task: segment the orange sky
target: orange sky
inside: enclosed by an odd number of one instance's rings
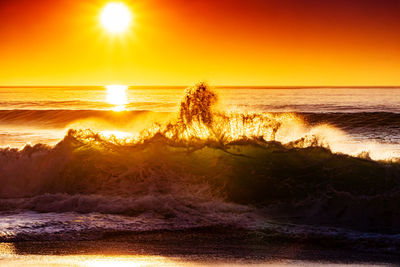
[[[215,85],[400,85],[400,0],[242,0],[139,0],[125,1],[135,13],[135,24],[129,32],[117,38],[108,34],[100,27],[98,16],[101,9],[107,1],[101,0],[1,0],[0,8],[0,85],[102,85],[109,84],[152,85],[189,85],[203,80]]]

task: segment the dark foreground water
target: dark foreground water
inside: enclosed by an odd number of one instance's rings
[[[138,234],[109,234],[101,241],[36,241],[9,243],[0,243],[0,262],[2,266],[134,266],[289,266],[395,266],[399,263],[400,257],[389,253],[361,252],[355,251],[338,241],[335,248],[331,248],[321,240],[317,243],[304,240],[280,240],[269,233],[238,231],[234,229],[195,229],[176,232],[168,231],[145,232]]]

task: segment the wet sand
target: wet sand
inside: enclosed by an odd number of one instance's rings
[[[39,241],[0,243],[0,266],[208,266],[212,265],[227,266],[258,266],[262,265],[275,266],[361,266],[397,266],[400,262],[400,256],[393,253],[378,252],[373,250],[367,251],[359,251],[346,247],[324,244],[311,244],[299,241],[293,242],[274,240],[262,240],[256,236],[251,236],[234,233],[230,236],[227,232],[219,234],[201,231],[187,232],[164,232],[158,232],[135,234],[121,233],[117,235],[105,236],[101,241]]]

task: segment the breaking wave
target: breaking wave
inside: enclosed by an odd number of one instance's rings
[[[70,212],[110,214],[142,218],[150,230],[165,227],[195,227],[219,224],[231,224],[242,227],[260,227],[266,219],[302,224],[336,226],[366,231],[395,232],[400,229],[400,164],[397,160],[377,150],[373,151],[358,150],[353,147],[347,151],[342,142],[347,137],[333,126],[307,124],[303,117],[290,113],[236,114],[218,110],[218,97],[204,83],[187,90],[176,118],[166,123],[159,123],[125,137],[88,130],[70,130],[63,140],[54,146],[39,144],[26,146],[22,149],[7,148],[0,150],[0,212],[6,214],[25,211],[66,213]],[[371,159],[381,159],[386,161],[375,161]]]

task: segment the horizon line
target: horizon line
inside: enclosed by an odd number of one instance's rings
[[[311,86],[303,85],[275,85],[277,86],[269,85],[213,85],[209,86],[211,87],[219,89],[320,89],[329,88],[333,89],[348,88],[360,89],[367,88],[386,88],[391,89],[400,88],[400,85],[309,85]],[[109,85],[0,85],[0,88],[94,88],[105,87]],[[126,85],[127,87],[132,88],[160,89],[166,88],[167,89],[181,89],[188,88],[194,85]]]

